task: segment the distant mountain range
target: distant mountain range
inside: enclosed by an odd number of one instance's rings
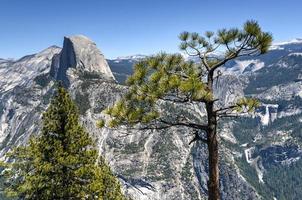
[[[101,111],[116,100],[127,88],[123,84],[132,71],[133,64],[146,56],[137,55],[105,60],[105,56],[98,50],[94,42],[84,36],[73,36],[64,38],[63,48],[52,46],[37,54],[26,56],[17,60],[0,59],[0,157],[4,155],[9,149],[17,145],[26,143],[30,135],[39,133],[41,114],[46,108],[53,93],[55,81],[60,80],[64,82],[78,106],[83,124],[90,133],[97,138],[99,147],[102,153],[120,179],[126,194],[137,200],[170,200],[205,199],[207,175],[207,157],[206,148],[199,144],[189,145],[189,138],[185,129],[172,129],[164,131],[134,131],[129,135],[125,135],[124,130],[116,130],[100,129],[96,127],[96,121],[102,117]],[[214,83],[219,89],[215,95],[220,99],[219,103],[228,104],[234,100],[243,96],[257,97],[263,104],[254,115],[240,118],[224,120],[220,125],[221,164],[220,169],[222,176],[221,181],[222,199],[227,200],[275,199],[280,200],[299,199],[302,195],[302,130],[302,39],[296,39],[285,43],[274,44],[267,54],[256,57],[242,58],[228,63],[221,71],[223,76]]]

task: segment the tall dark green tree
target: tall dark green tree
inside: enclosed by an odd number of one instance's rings
[[[67,200],[71,199],[78,200],[82,199],[101,200],[124,200],[119,183],[97,151],[94,141],[79,123],[79,117],[77,108],[67,92],[63,87],[59,87],[47,110],[43,115],[43,126],[39,136],[32,137],[27,146],[21,146],[16,148],[6,156],[11,162],[5,163],[3,175],[7,178],[5,183],[7,187],[5,193],[11,197],[16,197],[20,199],[41,200]]]
[[[169,128],[173,126],[188,128],[193,138],[191,142],[200,141],[206,144],[208,148],[209,174],[208,187],[208,194],[209,200],[216,200],[220,199],[219,183],[219,146],[218,142],[219,132],[217,128],[218,123],[221,118],[238,115],[247,112],[252,112],[260,104],[256,99],[248,98],[243,98],[228,105],[221,104],[215,91],[220,89],[214,83],[222,74],[220,68],[230,61],[242,57],[254,56],[266,53],[271,45],[272,39],[271,34],[262,31],[257,22],[253,21],[247,21],[244,25],[242,30],[235,28],[218,30],[216,33],[209,31],[205,32],[204,36],[197,33],[182,32],[179,37],[181,41],[180,49],[189,55],[198,58],[200,62],[185,61],[182,55],[176,55],[161,54],[147,58],[138,63],[134,67],[134,73],[129,78],[127,82],[129,89],[123,98],[107,109],[106,113],[110,115],[111,119],[105,123],[99,123],[112,127],[125,124],[130,125],[140,124],[140,128],[151,128],[158,129]],[[169,115],[166,108],[170,106],[175,108],[172,114]],[[180,112],[178,111],[185,108],[194,112]],[[206,116],[202,115],[204,107]]]

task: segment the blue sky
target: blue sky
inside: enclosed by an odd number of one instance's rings
[[[174,52],[178,51],[178,34],[184,30],[202,33],[207,30],[215,30],[225,27],[240,27],[247,19],[256,19],[265,30],[273,33],[275,41],[282,41],[302,37],[302,28],[301,24],[302,16],[302,0],[255,0],[251,1],[245,0],[148,0],[0,0],[0,58],[18,58],[22,56],[38,52],[52,45],[62,46],[63,37],[67,35],[82,34],[87,36],[95,42],[107,58],[136,54],[151,54],[161,51]]]

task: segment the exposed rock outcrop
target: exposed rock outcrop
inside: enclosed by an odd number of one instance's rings
[[[51,75],[56,79],[62,81],[65,85],[69,85],[73,78],[72,76],[79,76],[83,75],[94,76],[100,75],[103,79],[111,80],[115,80],[115,79],[106,60],[104,56],[96,46],[96,44],[86,37],[81,35],[76,36],[66,37],[65,36],[62,51],[56,56],[53,59],[51,70]]]

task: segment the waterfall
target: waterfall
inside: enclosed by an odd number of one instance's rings
[[[261,121],[263,125],[268,125],[270,120],[269,105],[265,105],[266,107],[265,113],[262,117],[261,115]]]

